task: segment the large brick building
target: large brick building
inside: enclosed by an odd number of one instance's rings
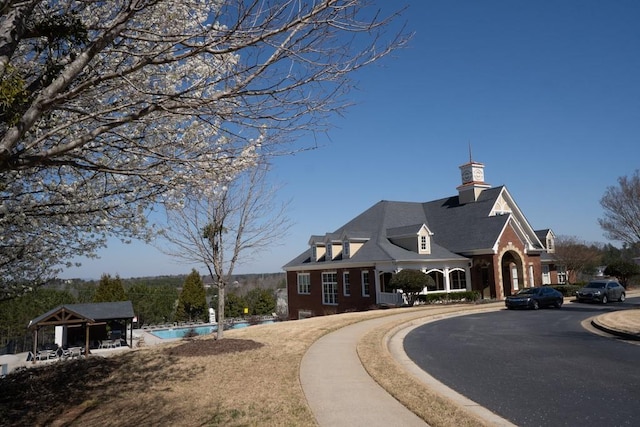
[[[402,304],[402,295],[388,285],[393,274],[405,268],[418,269],[428,274],[434,279],[435,285],[423,292],[455,292],[469,290],[478,290],[483,298],[502,299],[521,288],[563,282],[563,272],[559,275],[552,258],[554,233],[548,229],[535,231],[520,210],[505,186],[493,187],[484,182],[484,164],[472,161],[460,166],[462,182],[455,196],[423,203],[380,201],[332,233],[311,236],[306,250],[283,267],[287,276],[289,315],[291,319],[357,310],[364,310],[376,306]]]

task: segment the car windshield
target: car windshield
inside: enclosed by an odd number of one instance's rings
[[[606,284],[603,282],[591,282],[585,287],[590,288],[600,289],[605,288]]]
[[[523,289],[518,292],[517,291],[517,295],[532,295],[537,293],[537,289],[535,288],[526,288],[524,289]]]

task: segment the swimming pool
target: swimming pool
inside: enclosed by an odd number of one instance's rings
[[[217,325],[205,325],[201,326],[194,326],[180,327],[148,331],[155,336],[162,339],[173,339],[184,338],[191,329],[198,335],[206,335],[217,331]],[[250,324],[247,322],[236,322],[229,326],[229,329],[236,329],[248,327]],[[262,322],[261,324],[273,323],[272,319]]]

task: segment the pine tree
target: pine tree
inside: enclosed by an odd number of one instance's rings
[[[113,278],[108,274],[103,274],[94,295],[93,300],[94,303],[103,302],[126,301],[127,299],[126,293],[122,281],[119,276]]]
[[[199,273],[194,269],[186,278],[178,302],[178,306],[176,312],[176,319],[180,321],[208,320],[208,311],[204,286],[202,279]]]
[[[251,316],[252,315],[265,315],[273,313],[276,307],[276,301],[272,291],[270,290],[258,288],[254,288],[247,293],[246,298]]]

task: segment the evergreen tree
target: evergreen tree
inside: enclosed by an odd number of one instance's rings
[[[104,302],[127,301],[127,296],[122,281],[119,276],[113,278],[108,274],[103,274],[94,295],[93,299],[93,303]]]
[[[241,317],[244,313],[244,308],[247,307],[247,303],[244,298],[234,293],[227,293],[225,300],[225,316],[230,318],[237,317]]]
[[[625,288],[628,286],[629,281],[632,277],[640,275],[640,266],[632,261],[627,261],[620,259],[621,260],[614,261],[608,264],[603,273],[608,276],[612,276],[616,277]]]
[[[270,290],[258,288],[251,289],[245,297],[251,315],[266,315],[275,312],[276,302],[272,291]]]
[[[186,278],[178,300],[178,306],[176,312],[176,319],[182,321],[186,320],[190,321],[197,320],[208,320],[208,308],[206,302],[206,295],[204,285],[200,274],[194,269]]]
[[[13,343],[14,347],[10,349],[16,352],[28,351],[32,349],[31,332],[27,329],[29,321],[62,304],[71,304],[76,303],[74,296],[68,291],[63,291],[45,288],[36,288],[35,290],[17,298],[9,300],[0,301],[0,348],[4,347],[9,343]],[[40,332],[42,334],[53,333],[48,328]]]

